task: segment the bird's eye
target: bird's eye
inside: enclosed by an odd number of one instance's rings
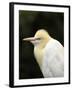
[[[36,40],[41,40],[41,38],[37,38]]]

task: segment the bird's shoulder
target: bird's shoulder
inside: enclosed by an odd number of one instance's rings
[[[46,47],[44,49],[44,54],[48,56],[48,55],[52,54],[53,56],[53,53],[62,52],[64,51],[64,49],[60,42],[55,39],[51,39],[46,45]]]
[[[60,42],[54,39],[53,39],[49,42],[48,42],[44,50],[44,58],[43,56],[44,62],[49,63],[50,62],[54,62],[54,60],[55,60],[60,63],[61,62],[63,61],[64,53],[63,47]]]

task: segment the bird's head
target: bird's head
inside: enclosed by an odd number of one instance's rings
[[[30,41],[34,46],[39,46],[39,48],[43,48],[47,43],[50,39],[51,38],[46,30],[42,29],[41,29],[37,31],[34,37],[25,38],[22,40],[26,41]]]

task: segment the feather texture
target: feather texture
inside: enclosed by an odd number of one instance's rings
[[[63,77],[64,75],[64,52],[63,47],[60,43],[60,42],[54,39],[51,39],[47,44],[45,48],[44,49],[43,55],[44,54],[42,65],[42,68],[41,69],[44,76],[45,77]]]

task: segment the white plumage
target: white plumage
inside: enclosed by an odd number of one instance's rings
[[[64,58],[63,47],[57,40],[51,39],[46,46],[44,50],[44,57],[43,58],[44,62],[43,60],[42,70],[44,77],[63,77],[64,75]]]
[[[44,77],[46,78],[51,77],[63,77],[64,75],[64,50],[62,49],[64,49],[60,42],[54,39],[53,39],[44,29],[38,30],[35,35],[34,37],[22,39],[25,41],[31,41],[29,42],[33,43],[34,47],[34,55],[39,65]]]

